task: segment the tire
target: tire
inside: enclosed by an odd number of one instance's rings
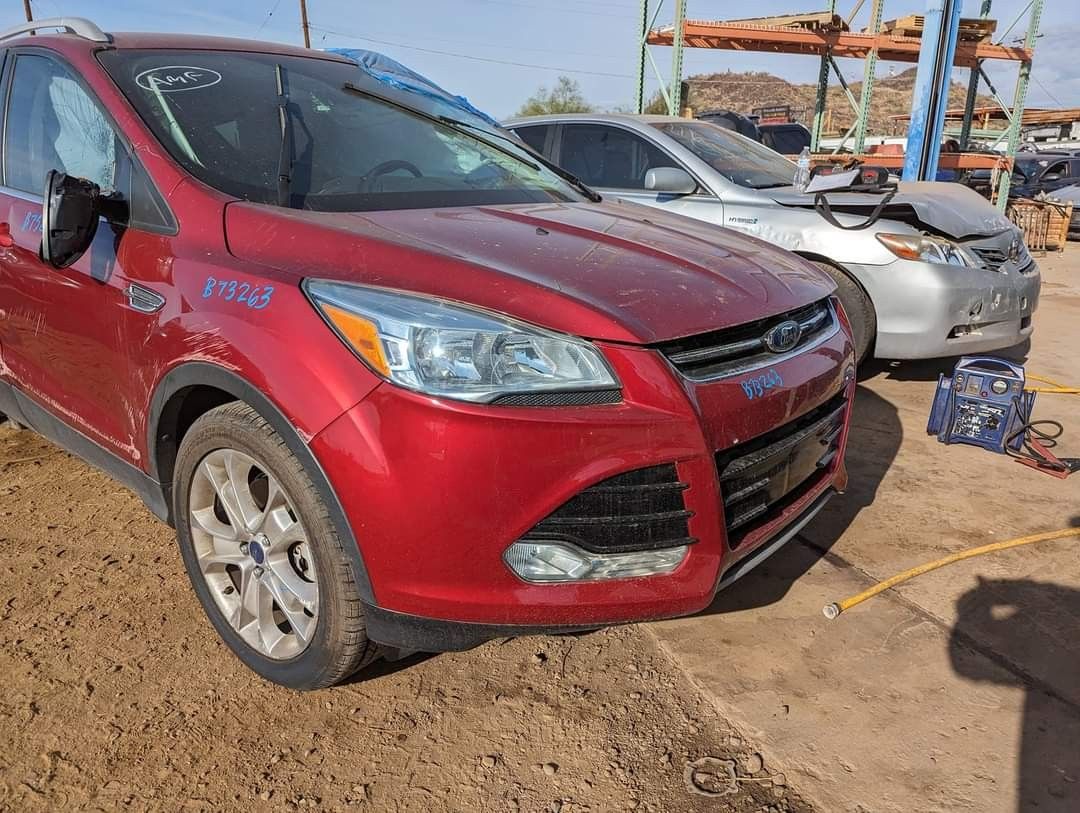
[[[823,262],[811,260],[813,264],[830,276],[837,285],[837,294],[851,325],[855,349],[856,364],[861,364],[868,356],[876,334],[876,313],[873,304],[860,285],[845,272],[833,265]]]
[[[179,547],[192,585],[209,619],[223,640],[244,664],[266,679],[292,689],[311,690],[335,685],[379,658],[379,646],[367,638],[362,606],[351,564],[342,547],[340,536],[309,477],[281,438],[249,405],[234,401],[211,410],[196,420],[182,439],[174,472],[174,507]]]

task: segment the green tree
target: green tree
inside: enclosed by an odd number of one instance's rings
[[[518,111],[516,116],[531,116],[547,114],[568,113],[586,113],[593,112],[594,108],[585,99],[577,82],[567,76],[560,76],[556,84],[553,88],[542,87],[526,101]]]

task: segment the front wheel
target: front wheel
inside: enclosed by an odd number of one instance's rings
[[[876,312],[873,304],[860,285],[844,271],[828,263],[817,261],[810,261],[816,266],[830,276],[837,285],[837,295],[848,318],[852,330],[856,364],[862,363],[869,354],[873,341],[876,336]]]
[[[296,689],[314,689],[336,684],[378,657],[378,647],[366,637],[362,607],[350,564],[330,517],[311,481],[279,435],[248,405],[236,402],[216,408],[199,418],[185,435],[179,451],[174,478],[174,502],[178,539],[188,575],[209,619],[224,641],[245,664],[268,680]]]

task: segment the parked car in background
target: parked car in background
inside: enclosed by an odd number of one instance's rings
[[[1042,193],[1052,194],[1059,190],[1080,182],[1080,150],[1043,150],[1045,151],[1017,153],[1015,160],[1015,168],[1009,197],[1035,198]]]
[[[1068,239],[1075,240],[1080,240],[1080,182],[1069,186],[1058,189],[1049,195],[1050,200],[1065,202],[1074,204],[1068,230]]]
[[[797,155],[811,143],[811,133],[805,126],[797,122],[761,122],[754,117],[728,110],[708,110],[696,115],[695,119],[708,122],[732,131],[758,142],[783,155]]]
[[[796,122],[785,122],[783,123],[762,123],[758,125],[761,143],[780,154],[788,156],[798,156],[804,148],[808,148],[811,143],[811,132],[803,125]]]
[[[958,183],[901,183],[897,195],[872,227],[848,232],[828,223],[813,210],[814,196],[798,193],[792,187],[795,164],[750,139],[707,122],[662,116],[572,114],[512,120],[504,124],[549,158],[603,193],[747,233],[806,258],[833,278],[853,327],[858,355],[904,360],[997,350],[1020,343],[1030,335],[1040,289],[1040,271],[1024,245],[1021,233],[982,197]],[[862,223],[881,197],[839,192],[828,197],[843,224]]]
[[[139,494],[156,515],[173,525],[192,585],[214,629],[245,664],[266,678],[300,690],[328,686],[375,660],[383,650],[462,650],[492,638],[689,614],[792,538],[846,482],[844,456],[855,377],[852,337],[831,282],[804,260],[738,234],[597,195],[431,84],[410,92],[418,77],[385,57],[374,62],[277,44],[173,34],[106,34],[85,19],[44,20],[4,32],[0,282],[0,411],[106,471]]]
[[[757,121],[753,118],[747,115],[724,109],[709,110],[696,114],[695,119],[708,122],[732,131],[758,142],[761,142],[761,133]]]

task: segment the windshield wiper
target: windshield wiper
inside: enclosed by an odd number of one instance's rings
[[[279,152],[277,172],[278,176],[277,193],[278,206],[289,207],[291,202],[291,191],[293,160],[293,129],[288,90],[286,70],[280,63],[274,66],[278,101],[278,108],[281,137]]]
[[[538,153],[533,153],[534,157],[538,159],[545,167],[576,188],[592,202],[602,202],[602,196],[593,190],[577,177],[551,162]],[[439,116],[439,120],[447,124],[461,128],[467,128],[473,131],[493,136],[508,142],[520,149],[523,149],[518,140],[510,136],[495,132],[471,123],[462,121],[446,116]],[[484,139],[479,139],[490,146],[508,154],[512,154],[488,142]],[[529,163],[519,156],[513,155],[521,162]],[[540,168],[532,165],[534,169]]]

